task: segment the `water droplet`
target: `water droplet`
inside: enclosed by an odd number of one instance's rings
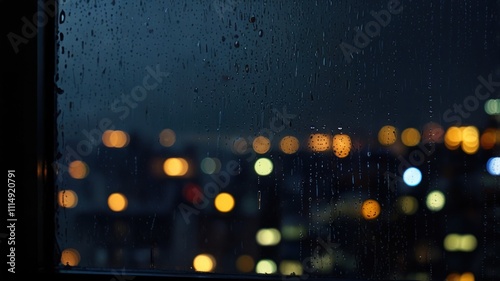
[[[234,44],[235,47],[238,48],[240,47],[240,45],[239,41],[235,41]]]
[[[261,37],[263,37],[263,31],[261,28],[258,32],[258,36]]]
[[[255,16],[251,16],[249,19],[249,22],[254,23],[256,20]]]
[[[65,13],[63,9],[60,14],[59,24],[60,22],[60,24],[64,23],[65,19]]]

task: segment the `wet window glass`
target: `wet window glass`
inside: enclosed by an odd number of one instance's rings
[[[243,277],[275,276],[282,279],[305,280],[312,277],[376,279],[448,280],[494,280],[499,277],[499,247],[500,131],[499,1],[284,1],[213,0],[209,1],[59,1],[56,28],[56,150],[55,175],[57,267],[60,272],[93,271],[163,274],[234,274]]]

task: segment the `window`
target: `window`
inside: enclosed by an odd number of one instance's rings
[[[499,29],[497,1],[321,1],[143,1],[42,1],[38,8],[50,18],[52,13],[54,41],[44,46],[49,58],[53,47],[54,64],[48,59],[46,77],[54,80],[54,92],[50,88],[45,99],[52,101],[54,134],[45,134],[45,148],[53,146],[54,159],[47,169],[53,202],[46,196],[56,209],[45,220],[53,234],[54,257],[49,263],[55,273],[69,278],[89,274],[111,278],[154,278],[188,276],[228,278],[311,280],[317,278],[386,280],[494,280],[498,278],[498,204],[500,165]]]

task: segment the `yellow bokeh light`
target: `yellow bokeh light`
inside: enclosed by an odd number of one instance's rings
[[[363,217],[367,220],[371,220],[377,218],[380,214],[381,210],[381,206],[380,205],[377,201],[372,199],[367,199],[369,200],[364,201],[361,208],[361,213]]]
[[[474,281],[475,279],[474,274],[470,272],[467,272],[463,273],[460,277],[459,281]]]
[[[256,240],[259,245],[264,246],[273,246],[278,244],[281,240],[281,236],[280,231],[274,228],[263,228],[265,229],[260,229],[256,234]]]
[[[235,205],[235,201],[232,195],[228,193],[221,193],[216,196],[216,197],[214,201],[215,206],[218,211],[224,213],[229,212],[233,209]]]
[[[89,169],[86,163],[82,161],[78,160],[74,161],[73,161],[69,164],[68,171],[69,174],[72,178],[77,179],[81,179],[86,178],[89,172]]]
[[[333,151],[336,156],[340,158],[344,158],[348,156],[350,152],[352,147],[352,143],[351,139],[348,135],[344,134],[336,134],[333,138]]]
[[[166,175],[175,177],[178,176],[183,176],[187,174],[189,167],[189,165],[187,161],[183,158],[169,158],[165,160],[163,165],[163,169]]]
[[[123,211],[127,208],[128,204],[128,200],[125,195],[124,195],[120,193],[112,193],[108,198],[108,206],[111,210],[115,212],[119,212]]]
[[[461,237],[459,234],[457,234],[451,233],[453,234],[449,234],[445,237],[443,245],[446,251],[459,251],[461,246],[460,247],[461,241],[460,243]]]
[[[176,136],[175,132],[171,129],[165,129],[161,131],[159,135],[159,142],[162,146],[166,147],[170,147],[174,145],[176,141]]]
[[[259,158],[255,163],[254,168],[257,174],[261,176],[266,176],[270,174],[272,172],[273,168],[273,164],[271,160],[266,158]]]
[[[279,269],[281,274],[286,276],[289,275],[293,275],[295,276],[304,274],[303,273],[303,268],[301,262],[292,260],[283,260],[280,264]]]
[[[239,271],[247,273],[253,271],[255,264],[254,260],[251,256],[247,255],[242,255],[238,257],[236,261],[236,266]]]
[[[58,205],[64,208],[75,208],[78,203],[78,197],[76,193],[72,190],[60,190],[58,194]]]
[[[71,248],[69,248],[62,251],[60,260],[62,265],[69,266],[77,266],[80,262],[81,257],[80,256],[79,252],[75,249]]]
[[[119,130],[115,130],[110,134],[109,139],[110,144],[115,148],[122,148],[128,145],[129,141],[129,136],[126,132]]]
[[[401,140],[403,144],[409,147],[412,147],[418,145],[421,139],[421,137],[420,133],[417,129],[413,128],[406,128],[401,134]]]
[[[277,271],[277,267],[275,262],[271,260],[267,259],[265,259],[259,261],[256,266],[256,273],[261,274],[272,274],[276,272]]]
[[[398,199],[398,204],[400,209],[404,214],[409,215],[415,214],[418,209],[418,202],[416,198],[412,196],[403,196]]]
[[[471,234],[465,234],[467,235],[463,235],[460,240],[460,244],[461,250],[466,252],[470,252],[475,250],[477,246],[477,240],[475,236]]]
[[[253,140],[253,144],[252,145],[255,152],[259,154],[264,154],[270,150],[270,140],[267,138],[263,136],[258,136]]]
[[[479,148],[480,144],[479,136],[479,132],[477,128],[473,126],[466,126],[468,127],[463,127],[461,128],[462,132],[462,142],[461,146],[463,151],[468,154],[472,154],[476,153]]]
[[[104,131],[101,138],[103,143],[105,146],[110,148],[114,147],[110,140],[111,136],[111,134],[115,131],[113,130],[108,130]]]
[[[378,140],[381,145],[387,146],[391,145],[395,143],[397,139],[397,131],[395,127],[390,125],[387,125],[382,127],[379,131],[378,136]]]
[[[320,152],[328,150],[331,146],[331,136],[327,134],[321,134],[317,133],[319,134],[312,134],[309,136],[308,145],[309,149],[314,152]]]
[[[462,133],[461,129],[455,126],[453,126],[447,129],[445,136],[445,145],[448,149],[452,150],[456,150],[460,145],[462,141]]]
[[[460,281],[460,279],[461,275],[458,273],[449,273],[451,274],[447,274],[449,275],[447,276],[445,281]]]
[[[298,151],[299,147],[299,141],[296,137],[292,136],[286,136],[282,138],[280,142],[280,150],[286,154],[292,154]]]
[[[440,191],[435,190],[429,193],[426,199],[426,204],[428,209],[432,211],[437,211],[441,210],[444,206],[446,201],[445,198],[444,194]]]
[[[194,258],[193,262],[193,266],[196,271],[203,272],[210,272],[214,270],[216,266],[216,261],[214,257],[212,255],[208,254],[199,254]]]

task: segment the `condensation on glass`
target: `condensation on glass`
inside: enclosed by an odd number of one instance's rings
[[[56,231],[59,269],[168,273],[195,273],[238,274],[257,277],[265,274],[305,280],[313,276],[340,278],[443,280],[492,280],[498,276],[499,224],[500,127],[499,8],[497,1],[253,1],[231,0],[195,1],[62,1],[58,3],[56,73],[57,124]]]

